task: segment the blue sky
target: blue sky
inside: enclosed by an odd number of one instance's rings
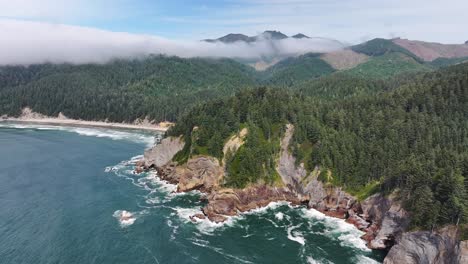
[[[217,37],[232,32],[253,35],[268,29],[280,30],[287,34],[304,33],[311,36],[328,37],[352,43],[356,43],[375,37],[391,37],[400,36],[406,38],[451,43],[461,43],[468,40],[468,30],[465,13],[468,9],[468,0],[386,0],[334,0],[242,0],[238,1],[230,0],[207,0],[189,1],[173,0],[169,1],[147,0],[30,0],[0,0],[0,18],[56,23],[96,28],[113,31],[155,35],[173,39],[187,39],[192,40]]]

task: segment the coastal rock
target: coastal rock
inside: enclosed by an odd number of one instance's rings
[[[209,192],[218,187],[224,175],[224,171],[216,158],[203,156],[199,156],[194,158],[189,159],[186,164],[177,166],[175,162],[170,162],[164,166],[156,168],[161,179],[165,180],[173,184],[178,184],[177,191],[180,192],[185,192],[193,190],[199,190],[205,192]]]
[[[297,205],[304,201],[302,201],[293,193],[284,188],[278,188],[261,185],[246,188],[244,189],[222,189],[212,193],[208,197],[209,202],[202,210],[209,220],[216,222],[222,222],[227,220],[226,216],[234,216],[241,212],[246,212],[258,208],[267,206],[270,202],[287,201]]]
[[[434,264],[444,264],[457,263],[458,253],[457,255],[458,241],[457,228],[454,226],[449,226],[434,232],[426,231],[409,232],[402,235],[398,240],[396,245],[392,247],[384,260],[384,264],[398,264],[402,263],[413,264],[421,263]]]
[[[144,157],[145,167],[147,168],[156,167],[160,167],[170,162],[176,153],[183,149],[184,143],[181,137],[169,137],[162,140],[160,144],[154,146],[146,151],[145,150]]]
[[[369,197],[360,203],[362,212],[361,217],[372,224],[366,231],[366,235],[363,237],[369,242],[368,246],[373,249],[387,249],[395,243],[395,239],[401,235],[407,228],[409,223],[409,214],[404,210],[399,202],[395,200],[394,196],[385,197],[381,194],[376,194]]]
[[[352,196],[343,191],[341,187],[337,187],[325,184],[318,180],[315,176],[308,184],[305,189],[305,193],[309,194],[309,207],[317,210],[322,212],[326,215],[344,219],[356,201],[356,199]]]
[[[464,240],[466,241],[460,241],[457,250],[456,248],[457,253],[456,254],[455,263],[458,264],[468,263],[468,240]]]
[[[192,158],[183,166],[181,168],[177,192],[185,192],[193,190],[198,189],[205,192],[208,192],[215,188],[219,186],[220,180],[223,178],[224,172],[223,168],[220,166],[219,161],[215,158],[211,157],[199,156],[201,157]]]

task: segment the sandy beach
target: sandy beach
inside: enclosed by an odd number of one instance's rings
[[[172,124],[168,122],[164,122],[157,124],[153,124],[147,120],[143,120],[138,123],[116,123],[100,121],[91,121],[71,119],[64,116],[65,115],[60,114],[56,117],[52,117],[43,115],[39,113],[34,112],[28,108],[24,108],[22,111],[22,115],[18,117],[10,117],[4,116],[0,117],[0,122],[24,123],[57,126],[89,127],[121,129],[144,130],[148,131],[163,132],[167,131]]]
[[[116,123],[112,123],[96,121],[90,121],[67,119],[57,119],[51,118],[37,119],[15,118],[5,118],[0,120],[0,122],[24,123],[35,124],[39,124],[57,126],[89,127],[108,128],[121,129],[144,130],[150,131],[163,132],[168,130],[168,126],[153,125],[141,124],[143,125],[134,124]]]

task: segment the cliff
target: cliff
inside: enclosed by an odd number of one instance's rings
[[[395,264],[406,263],[410,264],[425,263],[443,264],[460,263],[467,263],[468,258],[467,241],[458,242],[457,228],[454,226],[449,226],[433,232],[429,231],[418,231],[405,233],[399,238],[396,245],[392,247],[384,261],[384,264]]]
[[[381,194],[375,194],[362,201],[345,192],[342,188],[321,182],[318,178],[321,169],[317,166],[314,171],[308,174],[303,164],[296,165],[296,159],[289,151],[289,146],[294,130],[294,126],[289,124],[280,142],[280,151],[277,160],[276,169],[281,178],[283,186],[270,186],[260,183],[249,186],[243,189],[224,188],[223,184],[226,177],[224,163],[213,157],[199,155],[193,156],[184,164],[178,164],[171,160],[177,152],[183,149],[184,144],[181,138],[166,138],[160,144],[145,152],[143,163],[146,169],[155,168],[161,178],[178,186],[177,191],[182,192],[194,190],[199,190],[206,193],[207,204],[200,213],[191,217],[193,221],[207,218],[214,222],[221,222],[226,221],[227,217],[268,205],[270,202],[287,201],[297,205],[304,204],[330,216],[341,218],[354,225],[365,233],[362,238],[367,241],[368,248],[390,251],[384,263],[463,263],[466,259],[467,243],[458,243],[453,230],[449,228],[433,233],[427,231],[411,232],[404,233],[408,227],[410,219],[409,213],[404,210],[394,195],[385,196]],[[228,152],[235,153],[243,143],[248,130],[244,130],[228,139],[223,149],[224,155]]]
[[[145,151],[144,156],[144,166],[148,168],[153,167],[160,167],[166,164],[171,161],[175,154],[181,150],[182,150],[184,146],[184,142],[181,137],[169,137],[162,140],[161,143],[156,145],[149,149]]]

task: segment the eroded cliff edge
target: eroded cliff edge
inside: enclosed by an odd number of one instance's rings
[[[296,165],[296,160],[289,150],[289,146],[294,130],[294,126],[288,123],[280,143],[280,151],[277,160],[276,170],[281,177],[282,184],[275,186],[266,185],[261,183],[249,186],[243,189],[223,188],[226,175],[225,160],[220,161],[213,157],[198,155],[190,157],[186,163],[178,164],[172,160],[175,155],[184,148],[184,142],[182,138],[169,137],[151,149],[145,152],[144,160],[137,165],[137,171],[153,168],[157,171],[160,178],[178,186],[177,191],[182,192],[194,190],[200,190],[206,194],[207,205],[197,214],[192,218],[206,218],[215,222],[223,222],[230,216],[268,205],[272,201],[287,201],[297,205],[304,204],[329,216],[341,218],[354,225],[365,233],[362,238],[366,241],[369,248],[373,249],[390,250],[384,263],[463,263],[468,259],[467,245],[466,241],[459,242],[457,230],[449,232],[445,230],[433,231],[406,232],[410,221],[410,215],[403,208],[394,195],[375,194],[362,201],[345,192],[342,188],[326,184],[319,180],[320,168],[316,167],[313,172],[307,173],[303,164]],[[243,143],[248,131],[243,129],[227,141],[223,149],[224,154],[237,151]]]

